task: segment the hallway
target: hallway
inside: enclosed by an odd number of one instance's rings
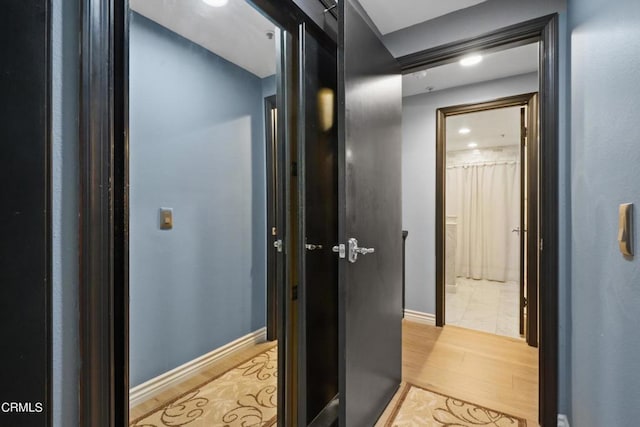
[[[537,349],[527,346],[524,341],[464,329],[452,326],[442,328],[411,322],[404,320],[403,325],[403,383],[408,383],[516,416],[526,418],[528,427],[537,426],[538,410],[537,400],[538,390],[537,384],[538,368]],[[390,416],[398,398],[397,393],[376,425],[378,427],[384,426]]]

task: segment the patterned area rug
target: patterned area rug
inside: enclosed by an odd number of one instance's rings
[[[161,407],[131,422],[131,427],[177,427],[181,426],[198,427],[268,427],[276,424],[277,410],[277,346],[256,356],[244,363],[193,389]]]
[[[509,415],[424,389],[411,384],[405,384],[399,399],[385,427],[477,427],[481,426],[504,427],[527,427],[524,419]]]

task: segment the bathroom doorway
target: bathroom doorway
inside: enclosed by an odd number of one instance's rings
[[[438,109],[437,133],[439,178],[438,206],[444,233],[437,246],[438,265],[443,265],[443,275],[437,283],[438,298],[436,310],[439,324],[447,324],[513,338],[525,338],[531,346],[538,346],[537,310],[537,249],[538,239],[528,237],[537,235],[537,140],[538,136],[537,93],[531,93],[484,103]]]

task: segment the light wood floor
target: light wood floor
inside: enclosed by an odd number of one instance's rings
[[[256,345],[230,356],[226,357],[218,363],[208,368],[197,375],[183,382],[172,388],[166,390],[154,398],[148,400],[130,409],[130,420],[132,421],[162,406],[173,399],[202,384],[222,374],[258,354],[276,345],[276,342],[265,342]]]
[[[450,326],[442,328],[405,321],[403,325],[403,381],[483,406],[527,419],[527,427],[538,426],[538,351],[521,340]],[[383,426],[396,403],[397,395],[390,404],[376,426]]]

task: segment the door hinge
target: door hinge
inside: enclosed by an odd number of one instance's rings
[[[526,297],[524,298],[523,299],[523,308],[526,308],[528,306],[528,302]]]
[[[540,252],[544,251],[543,250],[543,244],[544,242],[542,238],[540,240]]]
[[[299,176],[298,175],[298,169],[297,162],[292,162],[291,165],[291,175],[295,177]]]
[[[298,299],[298,287],[296,284],[292,289],[292,300],[294,300],[294,301]]]
[[[522,133],[525,138],[528,138],[528,129],[527,127],[523,127],[522,129]]]

